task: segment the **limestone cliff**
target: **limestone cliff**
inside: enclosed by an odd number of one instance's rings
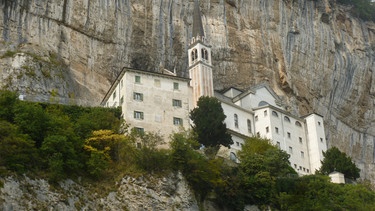
[[[70,180],[66,180],[52,186],[45,179],[33,179],[25,176],[19,177],[8,177],[4,178],[0,177],[0,209],[5,211],[20,210],[163,210],[198,211],[199,209],[194,197],[182,175],[169,175],[163,178],[143,177],[136,178],[130,177],[125,177],[116,183],[104,185],[96,187],[91,184],[85,185]]]
[[[354,158],[361,169],[361,178],[375,180],[375,24],[371,22],[364,22],[350,15],[349,8],[337,5],[334,0],[200,0],[205,31],[213,49],[215,88],[220,89],[230,86],[236,86],[244,89],[259,82],[268,82],[289,106],[290,111],[302,115],[312,112],[317,112],[325,117],[327,138],[330,146],[336,146]],[[1,24],[0,74],[2,78],[0,85],[8,87],[30,96],[37,95],[54,96],[64,102],[77,99],[80,103],[97,105],[122,67],[127,66],[148,70],[157,70],[161,66],[171,70],[176,69],[179,75],[186,76],[187,58],[186,54],[188,41],[191,34],[194,0],[84,0],[80,1],[68,0],[2,0],[0,4],[2,11],[0,15]]]

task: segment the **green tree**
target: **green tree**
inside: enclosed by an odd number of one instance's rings
[[[220,103],[216,98],[212,97],[203,96],[199,98],[197,103],[197,107],[193,109],[190,113],[190,117],[194,124],[192,128],[194,132],[197,136],[197,141],[202,144],[209,149],[205,152],[214,151],[215,155],[221,144],[222,145],[229,148],[233,142],[230,135],[227,130],[226,123],[225,125],[224,121],[226,117],[224,113]]]
[[[33,168],[35,169],[39,160],[36,148],[35,149],[34,142],[27,136],[22,134],[18,131],[16,126],[6,121],[0,120],[0,166],[4,166],[8,169],[21,173],[23,173]]]
[[[355,180],[355,179],[359,178],[360,174],[359,175],[360,169],[356,167],[355,163],[352,162],[351,158],[337,148],[336,147],[332,147],[325,152],[323,152],[324,157],[321,168],[319,170],[320,173],[327,175],[335,171],[342,172],[345,176],[347,178]]]
[[[242,211],[244,204],[254,204],[266,206],[271,205],[275,202],[277,197],[276,184],[277,178],[287,176],[290,174],[296,174],[292,167],[290,167],[289,159],[289,155],[285,152],[270,144],[269,140],[256,137],[251,137],[245,141],[241,151],[238,153],[240,161],[238,168],[238,178],[236,179],[239,183],[236,188],[236,194],[231,193],[232,197],[227,194],[231,192],[222,192],[222,196],[225,198],[231,198],[231,200],[237,201],[236,205],[242,205],[235,208]]]
[[[79,170],[83,166],[79,158],[78,153],[75,149],[74,145],[74,141],[70,140],[65,136],[61,135],[52,135],[46,137],[40,149],[41,155],[45,160],[47,165],[47,168],[50,174],[52,180],[57,181],[63,178],[69,174],[67,173],[73,173]]]
[[[19,101],[14,108],[15,115],[14,120],[15,123],[19,128],[22,133],[27,134],[34,140],[37,148],[41,146],[46,134],[49,122],[48,116],[46,114],[44,110],[40,104],[21,101]]]
[[[223,185],[223,181],[221,177],[221,171],[222,161],[217,159],[208,159],[199,152],[195,150],[199,145],[199,144],[190,134],[186,133],[177,133],[172,135],[171,150],[172,163],[175,170],[181,171],[194,191],[196,198],[200,204],[203,202],[209,192],[210,192],[216,188]]]
[[[13,121],[14,115],[14,111],[13,111],[15,103],[18,101],[16,93],[6,90],[0,90],[0,119],[2,119],[12,123]]]

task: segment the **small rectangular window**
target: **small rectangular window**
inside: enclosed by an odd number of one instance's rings
[[[302,144],[302,137],[299,137],[299,143]]]
[[[318,120],[318,125],[321,126],[321,122],[319,121]]]
[[[173,89],[175,90],[179,90],[179,83],[175,82],[173,84]]]
[[[320,140],[323,144],[323,138],[320,138]]]
[[[135,77],[135,83],[141,83],[141,77],[137,75]]]
[[[287,137],[290,138],[291,138],[291,133],[289,132],[287,132]]]
[[[257,137],[260,137],[260,133],[258,131],[257,133]]]
[[[304,158],[304,153],[305,152],[301,151],[301,158]]]
[[[134,111],[134,118],[137,119],[143,120],[144,118],[144,113],[139,111]]]
[[[121,80],[120,87],[121,89],[123,86],[123,80]]]
[[[176,107],[182,107],[182,101],[181,100],[173,99],[172,102],[173,106]]]
[[[137,101],[143,101],[143,94],[141,93],[134,92],[133,95],[133,99]]]
[[[280,149],[281,148],[280,143],[281,142],[277,142],[276,146]]]
[[[181,118],[174,117],[173,120],[173,124],[177,126],[180,125],[181,125],[182,127],[183,123]]]
[[[266,118],[267,114],[267,110],[264,111],[264,115]]]
[[[289,154],[293,154],[293,149],[290,145],[289,148]]]
[[[120,104],[121,106],[124,102],[124,97],[122,96],[120,100]]]
[[[239,142],[236,142],[236,145],[239,146],[240,145]]]
[[[258,121],[258,116],[255,116],[255,121]]]
[[[269,127],[267,125],[266,129],[266,133],[270,132],[269,131]]]
[[[160,79],[154,79],[154,86],[157,87],[161,87],[161,84]]]
[[[251,124],[251,120],[247,119],[247,124],[248,132],[251,133],[252,133]]]
[[[278,135],[279,131],[279,128],[277,127],[275,127],[275,131]]]
[[[116,96],[116,91],[114,91],[113,94],[113,100],[115,100]]]
[[[133,128],[135,129],[137,133],[143,134],[144,132],[144,128],[137,127]]]

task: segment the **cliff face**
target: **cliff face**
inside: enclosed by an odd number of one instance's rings
[[[17,178],[13,177],[0,178],[0,209],[5,211],[20,210],[51,210],[163,210],[198,211],[199,208],[194,197],[182,175],[169,175],[163,178],[141,177],[138,178],[126,177],[115,183],[99,187],[83,185],[71,180],[66,180],[52,186],[45,179],[32,179],[26,176]]]
[[[213,50],[214,81],[216,90],[235,85],[245,89],[252,85],[262,82],[268,82],[275,91],[283,97],[291,112],[302,115],[312,112],[316,112],[324,116],[328,143],[337,147],[351,156],[362,170],[361,178],[375,180],[375,61],[375,24],[371,22],[364,22],[350,15],[349,8],[336,5],[334,0],[266,0],[200,0],[205,31]],[[69,0],[16,0],[12,1],[2,0],[0,4],[2,11],[0,18],[3,24],[0,26],[1,36],[0,84],[19,91],[27,96],[42,95],[46,98],[51,95],[63,102],[76,99],[83,104],[98,105],[114,79],[124,66],[148,70],[157,70],[161,66],[171,70],[176,69],[179,75],[186,76],[187,58],[187,45],[191,32],[194,1],[174,0],[86,0],[79,1]]]

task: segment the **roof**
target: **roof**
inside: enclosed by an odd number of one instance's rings
[[[193,19],[193,26],[192,37],[201,36],[199,37],[204,37],[204,31],[201,16],[199,5],[199,4],[198,0],[195,0],[194,10]]]
[[[123,68],[116,78],[114,82],[112,84],[110,88],[104,97],[101,103],[101,105],[104,105],[105,101],[106,102],[125,74],[127,72],[135,72],[135,73],[151,75],[160,77],[169,78],[175,80],[186,81],[186,82],[190,81],[190,78],[181,77],[172,75],[170,71],[167,71],[170,73],[166,74],[149,71],[135,69],[127,67],[123,67]]]
[[[251,110],[246,109],[233,103],[231,99],[232,98],[227,97],[224,95],[216,91],[215,90],[214,95],[221,103],[225,103],[237,109],[253,114],[254,112]]]

